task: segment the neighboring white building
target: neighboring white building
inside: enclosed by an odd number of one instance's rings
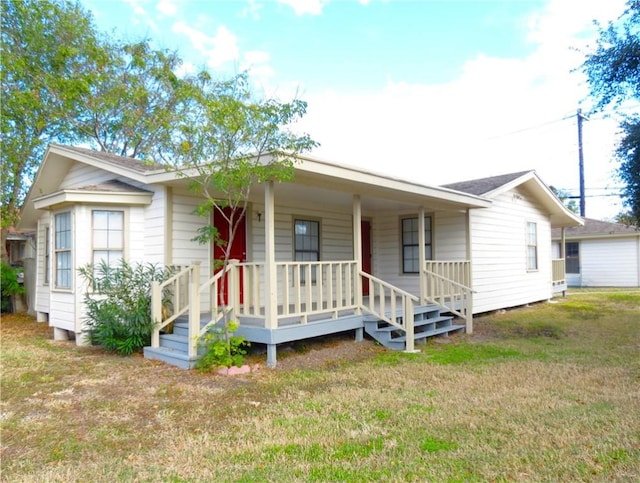
[[[565,234],[566,273],[568,285],[576,287],[640,287],[640,228],[631,226],[586,218],[583,226],[567,228]],[[561,230],[553,230],[552,235],[554,256],[559,256],[561,243]]]
[[[241,321],[241,330],[248,340],[267,344],[270,363],[275,363],[275,346],[282,342],[352,329],[361,336],[364,325],[374,317],[386,320],[407,335],[406,348],[413,347],[412,334],[427,316],[417,308],[439,304],[439,310],[463,316],[467,332],[472,330],[472,314],[551,299],[557,278],[552,271],[551,228],[581,225],[581,220],[566,208],[532,170],[441,187],[427,185],[301,155],[292,183],[263,183],[252,190],[244,222],[234,242],[233,257],[239,261],[242,273],[228,292],[235,292],[234,316]],[[203,312],[218,310],[212,260],[218,258],[213,247],[192,241],[199,227],[211,222],[222,230],[217,220],[206,220],[193,213],[202,198],[188,189],[186,180],[172,172],[131,159],[81,148],[55,145],[49,146],[24,205],[20,227],[37,230],[37,258],[35,308],[39,319],[53,326],[56,339],[74,335],[79,344],[84,342],[83,284],[76,269],[99,259],[115,260],[123,257],[129,261],[188,267],[184,277],[197,273],[206,293],[191,295]],[[154,357],[163,348],[156,335],[147,356]],[[189,356],[177,365],[191,367],[194,354],[191,346]],[[429,334],[447,332],[447,327],[436,327]],[[194,324],[199,324],[200,315],[189,312]],[[197,338],[191,326],[187,341]]]

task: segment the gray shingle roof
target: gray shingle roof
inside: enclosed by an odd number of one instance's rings
[[[570,238],[590,237],[612,235],[619,235],[640,234],[640,228],[622,224],[586,218],[585,217],[583,226],[571,227],[566,228],[565,233],[565,237]],[[560,239],[561,235],[561,229],[552,229],[552,238]]]
[[[103,152],[87,148],[64,145],[58,145],[66,150],[73,151],[114,164],[143,173],[154,171],[161,169],[161,165],[146,162],[142,160],[134,158],[121,156],[107,152]]]
[[[470,180],[443,185],[443,187],[479,196],[481,196],[494,190],[530,172],[531,171],[522,171],[520,172]]]

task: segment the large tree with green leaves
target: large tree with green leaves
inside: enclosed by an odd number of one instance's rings
[[[1,214],[2,232],[1,255],[5,257],[6,229],[17,221],[19,210],[27,188],[48,143],[55,140],[59,142],[73,142],[77,140],[76,134],[69,126],[69,118],[78,113],[84,99],[95,79],[96,74],[108,61],[108,54],[86,11],[77,3],[44,1],[10,0],[2,2],[0,55],[1,59],[0,77],[2,100],[1,130],[2,174],[2,203]]]
[[[240,74],[227,81],[214,81],[206,71],[184,79],[175,74],[182,61],[176,53],[152,49],[147,41],[128,44],[120,43],[97,32],[90,16],[79,4],[60,0],[8,0],[2,11],[2,162],[9,175],[2,179],[3,196],[2,229],[15,223],[26,190],[49,142],[85,142],[102,151],[160,162],[189,176],[191,184],[206,200],[198,210],[208,216],[217,209],[227,219],[232,237],[244,211],[252,186],[257,182],[289,179],[292,175],[295,155],[316,145],[307,134],[297,135],[287,128],[305,114],[306,104],[299,100],[283,103],[273,99],[261,100],[253,98],[247,74]],[[196,236],[201,241],[216,241],[215,228],[206,228]],[[227,216],[221,207],[230,207],[231,217]]]
[[[596,47],[586,58],[582,68],[588,77],[592,97],[596,100],[595,111],[600,111],[607,107],[617,107],[626,102],[640,103],[640,0],[628,0],[625,11],[616,21],[600,27],[599,36]],[[621,125],[622,139],[615,153],[620,161],[618,174],[625,186],[623,190],[624,205],[630,210],[625,219],[633,218],[636,223],[640,223],[640,116],[636,114],[626,116]]]
[[[48,144],[52,142],[67,143],[82,142],[102,151],[145,159],[151,158],[172,142],[172,129],[189,104],[181,95],[191,92],[183,86],[189,83],[174,74],[182,61],[174,52],[151,49],[149,43],[143,40],[132,44],[121,43],[98,32],[89,13],[76,3],[59,0],[10,0],[2,4],[2,64],[1,68],[2,92],[2,162],[4,169],[2,180],[2,258],[6,257],[5,247],[6,229],[16,222],[24,196]]]
[[[208,219],[214,214],[228,225],[229,240],[219,240],[217,227],[208,223],[203,226],[195,238],[202,243],[212,242],[221,245],[224,258],[218,261],[223,269],[228,262],[229,253],[238,227],[245,213],[252,188],[257,184],[271,181],[282,182],[293,178],[296,155],[309,150],[318,144],[307,134],[296,133],[290,127],[305,114],[307,103],[297,99],[285,103],[274,99],[255,99],[250,88],[248,75],[243,73],[225,81],[214,81],[208,74],[203,72],[189,84],[189,94],[185,96],[188,114],[182,117],[172,133],[175,142],[161,154],[160,161],[189,180],[190,187],[204,197],[197,212]]]

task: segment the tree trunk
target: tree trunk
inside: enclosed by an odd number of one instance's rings
[[[2,227],[0,231],[0,261],[9,263],[9,260],[7,248],[7,244],[8,228]]]

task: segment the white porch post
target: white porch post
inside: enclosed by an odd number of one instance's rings
[[[469,288],[473,289],[473,274],[472,251],[472,234],[471,213],[468,207],[465,212],[466,230],[466,257],[468,261],[468,268],[467,281]],[[473,291],[469,291],[466,303],[466,326],[465,330],[467,334],[473,334]]]
[[[355,296],[358,309],[362,306],[362,280],[359,275],[362,270],[362,231],[361,222],[362,218],[361,205],[361,200],[359,195],[353,195],[353,251],[356,264],[356,274],[355,289],[356,291]]]
[[[418,223],[418,242],[419,248],[418,252],[419,256],[419,278],[420,302],[423,306],[426,302],[426,294],[427,290],[426,283],[426,278],[424,273],[426,265],[425,234],[425,209],[421,206],[419,210]]]
[[[274,183],[270,181],[265,184],[265,318],[265,327],[273,329],[278,327],[277,318],[277,278],[275,260],[275,232],[274,209]]]
[[[200,262],[198,261],[193,263],[193,266],[189,283],[189,306],[188,333],[189,337],[188,348],[188,356],[191,358],[197,356],[198,344],[198,337],[200,330],[200,293],[199,289],[200,283]]]
[[[361,200],[360,195],[355,194],[353,197],[353,252],[356,263],[355,286],[355,294],[356,313],[360,314],[362,310],[363,298],[363,283],[360,274],[362,270],[362,224],[361,226],[362,215]],[[356,341],[363,341],[363,328],[358,328],[355,335]]]
[[[264,202],[265,208],[265,297],[265,328],[274,329],[278,328],[277,309],[277,277],[275,259],[275,223],[274,184],[272,180],[265,184],[265,198]],[[275,367],[277,358],[276,344],[267,344],[267,367]]]

